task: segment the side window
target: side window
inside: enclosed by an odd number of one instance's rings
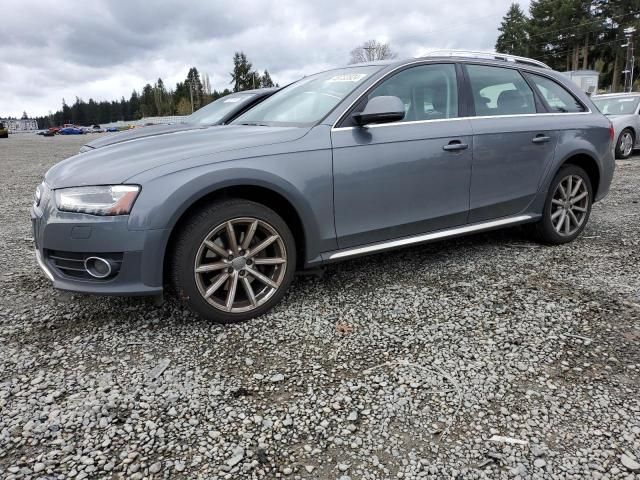
[[[458,96],[455,64],[434,64],[411,67],[396,74],[379,85],[369,94],[367,100],[379,96],[395,96],[400,98],[405,106],[405,117],[402,122],[453,118],[458,116]],[[363,103],[359,108],[365,108]]]
[[[536,113],[534,94],[518,70],[498,67],[477,65],[466,65],[473,96],[477,116],[513,115],[518,114],[532,114]]]
[[[535,84],[541,94],[545,99],[550,108],[555,112],[566,112],[573,113],[586,111],[585,107],[570,93],[556,82],[545,77],[533,74],[527,74],[528,79]]]

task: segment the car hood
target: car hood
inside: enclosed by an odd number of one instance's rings
[[[178,124],[164,125],[155,125],[137,128],[124,131],[117,133],[106,134],[84,145],[88,147],[95,149],[114,144],[140,138],[155,136],[189,130],[207,128],[205,126],[183,123]]]
[[[220,153],[241,150],[293,141],[305,135],[310,130],[306,128],[229,125],[180,130],[165,134],[134,138],[82,153],[69,158],[53,166],[46,174],[45,181],[51,188],[63,188],[73,186],[120,184],[135,175],[150,169],[171,163],[175,163],[196,157],[203,157],[204,162],[215,163],[223,159]],[[237,157],[242,159],[243,153],[238,152]]]

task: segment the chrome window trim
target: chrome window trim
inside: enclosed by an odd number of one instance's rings
[[[555,116],[578,115],[583,115],[592,114],[591,110],[583,112],[552,112],[525,114],[496,115],[490,116],[472,116],[456,117],[444,119],[438,119],[402,122],[401,121],[366,125],[364,126],[332,127],[331,131],[344,131],[364,128],[364,129],[395,126],[411,125],[438,122],[442,122],[479,119],[480,120],[502,118],[513,118],[526,117],[528,118],[542,116]]]
[[[376,81],[355,99],[338,117],[331,127],[331,132],[335,131],[348,130],[356,128],[374,128],[380,126],[399,125],[458,120],[471,119],[506,118],[558,115],[581,115],[593,113],[589,106],[580,101],[587,110],[583,112],[551,112],[524,114],[498,115],[488,116],[474,116],[456,117],[444,119],[425,120],[405,122],[395,122],[369,125],[361,127],[360,126],[336,127],[337,124],[341,122],[354,105],[360,101],[367,94],[397,71],[409,66],[422,64],[426,65],[431,64],[447,64],[451,63],[456,64],[474,64],[490,66],[498,68],[510,68],[515,69],[521,73],[525,72],[537,75],[543,76],[557,83],[560,82],[544,72],[536,70],[529,70],[525,67],[531,67],[531,65],[522,64],[504,65],[487,65],[484,63],[476,61],[464,62],[451,57],[451,61],[446,61],[424,58],[403,64],[395,67],[382,77]]]
[[[512,224],[519,223],[531,220],[536,217],[532,215],[521,215],[517,216],[509,217],[474,224],[461,226],[419,235],[357,247],[349,248],[329,254],[327,260],[332,260],[371,253],[383,250],[420,243],[432,240],[437,240],[468,233],[477,232]]]

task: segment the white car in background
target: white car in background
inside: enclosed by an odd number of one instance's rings
[[[640,148],[640,93],[637,92],[633,93],[621,93],[600,95],[592,97],[592,100],[599,110],[610,119],[614,127],[616,137],[616,143],[615,150],[616,158],[623,159],[629,158],[632,154],[634,149]]]

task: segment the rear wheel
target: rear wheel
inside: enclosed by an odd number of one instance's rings
[[[173,282],[179,296],[195,312],[204,318],[221,323],[232,323],[247,320],[263,314],[279,302],[292,280],[296,262],[295,242],[290,230],[282,218],[270,209],[260,204],[244,200],[229,200],[212,204],[193,215],[183,226],[177,240],[172,261]]]
[[[574,165],[567,165],[562,167],[554,178],[550,186],[544,208],[542,219],[534,226],[538,239],[545,243],[554,244],[560,244],[567,243],[575,239],[585,227],[589,218],[592,204],[592,188],[589,177],[583,169]]]
[[[620,134],[616,146],[616,158],[621,159],[626,159],[630,157],[633,152],[633,148],[635,144],[635,135],[631,129],[625,128]]]

